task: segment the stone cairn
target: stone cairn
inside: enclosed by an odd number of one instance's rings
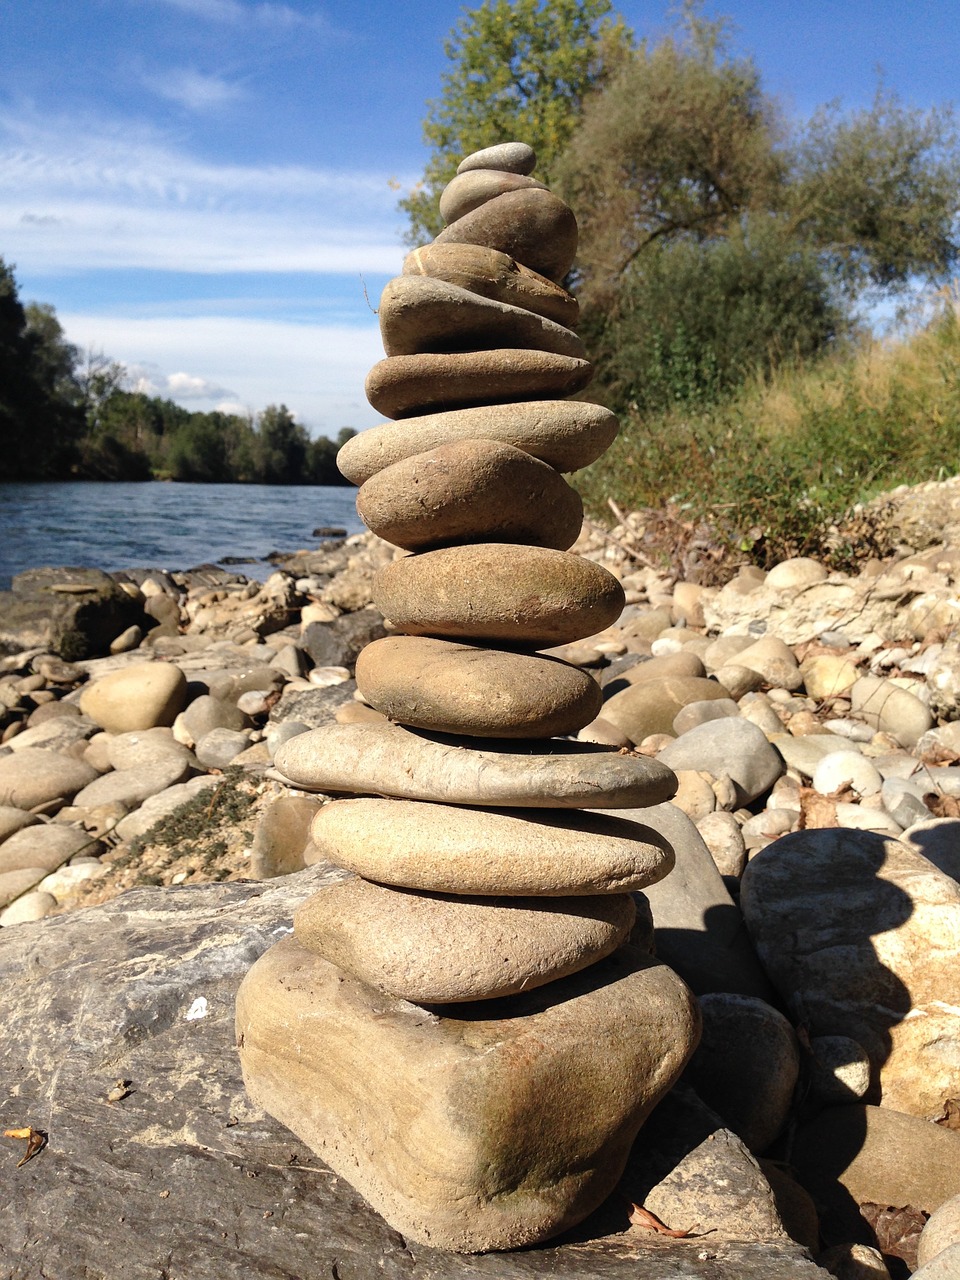
[[[379,316],[386,356],[367,377],[367,398],[390,421],[351,440],[340,454],[341,470],[360,487],[357,507],[370,529],[407,552],[379,573],[374,599],[397,633],[370,643],[360,655],[355,674],[362,697],[388,720],[328,725],[289,740],[277,754],[277,766],[296,787],[355,796],[326,803],[313,822],[312,839],[322,857],[354,874],[325,886],[299,909],[292,933],[254,964],[238,996],[238,1041],[249,1095],[303,1139],[406,1237],[461,1253],[505,1249],[541,1241],[584,1219],[614,1188],[640,1125],[680,1073],[699,1037],[697,1004],[678,977],[632,939],[638,891],[672,869],[672,849],[636,812],[671,798],[676,777],[653,759],[572,739],[600,711],[600,688],[589,673],[541,651],[592,635],[616,621],[624,602],[620,584],[609,572],[569,551],[581,528],[582,501],[561,476],[598,458],[616,434],[616,418],[600,406],[562,399],[586,386],[592,371],[576,333],[577,301],[560,286],[576,254],[577,226],[571,210],[532,176],[535,153],[523,143],[505,143],[467,157],[440,199],[446,227],[431,245],[412,252],[382,295]]]

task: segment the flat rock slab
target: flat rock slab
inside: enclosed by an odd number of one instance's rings
[[[100,570],[74,567],[44,567],[14,576],[11,591],[0,592],[0,654],[12,654],[35,648],[57,654],[71,662],[106,651],[111,642],[129,626],[147,623],[141,606],[121,588],[115,579]]]
[[[554,468],[512,445],[479,439],[450,442],[393,464],[366,481],[357,495],[357,512],[372,531],[394,545],[414,551],[466,542],[516,543],[567,550],[577,539],[582,528],[583,506],[579,495]]]
[[[373,365],[365,381],[366,398],[374,408],[388,418],[404,418],[436,409],[451,409],[511,401],[521,398],[565,397],[586,388],[592,376],[592,365],[583,359],[526,349],[503,348],[460,353],[389,357]]]
[[[479,897],[429,893],[385,886],[354,876],[313,895],[296,913],[295,934],[301,945],[367,983],[399,999],[431,1004],[493,999],[540,987],[598,962],[625,941],[637,913],[630,894],[580,896],[563,898]]]
[[[576,471],[599,458],[616,437],[620,426],[614,414],[604,406],[576,401],[534,399],[530,401],[490,405],[439,412],[382,424],[361,432],[346,443],[337,454],[338,467],[346,478],[359,486],[383,468],[400,460],[453,441],[484,438],[510,444],[564,472]]]
[[[132,1280],[156,1280],[165,1273],[180,1280],[328,1280],[335,1271],[348,1280],[522,1280],[547,1273],[564,1280],[814,1280],[825,1276],[796,1245],[778,1241],[669,1240],[630,1228],[624,1203],[612,1197],[607,1217],[581,1225],[574,1240],[522,1253],[469,1258],[408,1244],[286,1129],[248,1104],[234,1046],[234,1003],[238,983],[255,958],[289,929],[295,906],[338,872],[317,868],[267,885],[231,883],[180,889],[137,889],[104,906],[0,932],[0,1063],[2,1128],[30,1125],[47,1133],[49,1146],[18,1170],[25,1143],[4,1142],[0,1183],[0,1272],[14,1280],[84,1280],[105,1275]],[[105,1097],[119,1078],[130,1080],[128,1096],[111,1105]]]
[[[540,547],[507,545],[500,541],[469,546],[446,548],[396,560],[379,571],[372,587],[375,603],[397,628],[406,633],[500,641],[543,648],[567,644],[602,631],[616,621],[623,609],[624,593],[619,580],[596,563],[567,552]]]
[[[556,659],[417,636],[390,636],[369,644],[358,657],[356,668],[357,687],[370,705],[401,724],[439,732],[486,738],[548,738],[555,735],[574,734],[597,716],[603,701],[599,686],[588,673]]]
[[[627,892],[662,879],[675,864],[671,847],[653,828],[608,814],[466,808],[412,801],[367,798],[330,801],[318,811],[311,828],[312,842],[323,859],[381,883],[430,891],[485,895],[561,896]]]
[[[464,747],[462,741],[413,732],[398,725],[328,725],[286,741],[277,751],[275,765],[292,784],[309,790],[379,795],[466,805],[575,809],[615,809],[654,805],[669,799],[676,791],[676,775],[658,762],[642,756],[592,744],[554,740],[541,744],[501,742],[484,750]]]
[[[579,974],[508,1000],[458,1007],[451,1017],[384,996],[301,947],[295,940],[284,940],[267,952],[248,974],[238,994],[237,1029],[245,1081],[252,1098],[286,1124],[356,1187],[407,1238],[465,1253],[503,1250],[542,1241],[583,1220],[612,1191],[625,1165],[633,1138],[652,1108],[674,1082],[700,1034],[696,1001],[672,971],[630,946]]]

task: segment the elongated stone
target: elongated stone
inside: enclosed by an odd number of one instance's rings
[[[570,270],[576,253],[578,232],[575,216],[564,202],[547,190],[530,189],[508,192],[494,198],[447,226],[436,238],[436,243],[469,243],[483,245],[505,253],[551,280],[560,281]]]
[[[454,177],[441,194],[439,202],[439,211],[445,223],[450,224],[490,200],[506,192],[527,189],[547,190],[546,185],[531,177],[493,168],[474,168]]]
[[[458,352],[497,348],[530,348],[585,359],[583,342],[573,331],[549,319],[505,302],[483,297],[455,284],[425,276],[401,275],[388,282],[381,295],[378,316],[384,350],[388,356]]]
[[[514,1248],[546,1239],[585,1218],[615,1187],[637,1132],[654,1106],[673,1084],[700,1036],[696,1002],[673,972],[627,945],[584,971],[534,991],[496,1001],[457,1007],[458,1017],[439,1017],[427,1009],[386,996],[304,948],[288,938],[265,953],[245,977],[237,998],[237,1038],[246,1087],[252,1100],[290,1128],[405,1236],[431,1246],[467,1252]]]
[[[319,809],[311,826],[311,839],[319,857],[381,883],[422,890],[484,896],[513,895],[542,897],[619,893],[640,889],[667,876],[674,864],[674,853],[664,838],[648,826],[606,814],[584,814],[573,811],[475,809],[413,801],[367,798],[330,801]]]
[[[379,571],[373,583],[374,604],[404,633],[521,644],[542,648],[565,644],[594,634],[613,624],[623,610],[624,588],[614,576],[595,563],[567,552],[498,542],[446,548],[396,560]]]
[[[360,653],[356,666],[356,683],[365,700],[395,722],[437,732],[479,737],[542,738],[574,733],[595,718],[603,701],[599,686],[587,673],[555,659],[414,636],[391,636],[372,642]]]
[[[449,282],[474,293],[542,315],[567,328],[575,328],[579,317],[579,305],[575,297],[556,283],[518,263],[508,255],[483,246],[464,244],[432,244],[411,251],[404,261],[402,269],[404,275],[425,276]]]
[[[510,806],[528,808],[597,809],[641,808],[668,801],[676,791],[676,774],[654,759],[594,744],[559,740],[548,743],[501,743],[486,749],[474,749],[389,724],[334,724],[300,734],[279,746],[274,764],[294,785],[308,790],[373,794],[473,806]]]
[[[481,404],[514,401],[525,396],[535,399],[569,396],[586,387],[592,376],[592,366],[585,360],[541,351],[507,348],[455,353],[389,357],[374,365],[366,377],[365,389],[368,401],[377,411],[390,418],[405,418],[434,409],[463,408]]]
[[[532,147],[522,142],[512,141],[493,145],[472,153],[462,159],[457,170],[457,175],[476,169],[491,168],[521,174],[530,174],[536,166],[536,153]]]
[[[563,472],[574,471],[599,458],[617,436],[618,423],[614,414],[603,406],[575,401],[537,400],[528,402],[487,405],[408,418],[399,423],[387,422],[352,437],[338,452],[337,465],[344,476],[359,486],[383,468],[408,457],[453,441],[483,437],[515,446]]]
[[[367,527],[390,543],[411,550],[441,547],[451,543],[480,542],[524,543],[563,551],[575,542],[582,528],[583,508],[579,494],[553,468],[513,446],[481,439],[452,442],[393,464],[366,481],[357,495],[357,510]]]
[[[356,876],[322,888],[302,905],[294,919],[295,936],[301,944],[356,977],[400,999],[433,1004],[494,999],[530,990],[578,971],[610,954],[626,939],[637,912],[630,894],[562,898],[482,897],[417,892],[376,884]]]

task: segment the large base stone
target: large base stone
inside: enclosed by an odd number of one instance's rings
[[[503,1250],[547,1239],[584,1218],[610,1193],[622,1173],[635,1133],[677,1076],[696,1044],[700,1025],[695,1000],[673,972],[630,947],[570,978],[507,1000],[458,1006],[458,1017],[438,1017],[429,1008],[395,1000],[357,981],[288,938],[263,955],[240,987],[237,1004],[238,1045],[247,1089],[253,1100],[287,1125],[357,1189],[405,1237],[460,1252]]]

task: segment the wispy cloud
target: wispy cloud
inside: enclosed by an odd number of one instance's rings
[[[240,86],[216,75],[208,75],[189,68],[172,68],[159,73],[144,74],[141,78],[144,85],[156,95],[195,112],[219,107],[243,97],[243,91]]]
[[[304,13],[287,4],[271,3],[244,4],[239,0],[159,0],[159,2],[206,21],[235,25],[255,25],[276,30],[289,30],[307,27],[335,34],[335,27],[323,13]]]
[[[393,273],[398,263],[400,223],[388,174],[337,171],[298,166],[217,164],[175,149],[159,134],[141,126],[0,111],[0,233],[5,253],[34,274],[75,269],[132,267],[201,272],[299,271]]]
[[[179,320],[96,315],[61,311],[57,313],[69,340],[83,349],[98,351],[124,364],[133,383],[142,380],[145,391],[212,409],[229,400],[234,410],[255,413],[270,403],[284,403],[311,429],[333,436],[345,424],[360,429],[381,420],[362,395],[365,373],[383,355],[377,326],[373,320],[362,326],[307,324],[217,316],[191,316]]]

